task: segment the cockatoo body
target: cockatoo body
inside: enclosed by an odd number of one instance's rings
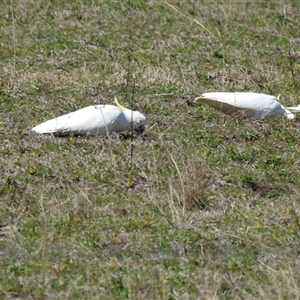
[[[133,129],[140,132],[144,131],[144,127],[146,123],[146,117],[138,111],[134,111],[127,109],[120,105],[116,99],[115,99],[117,106],[111,105],[97,105],[89,106],[47,121],[35,126],[32,130],[38,133],[43,134],[67,135],[71,134],[78,135],[85,135],[87,134],[100,136],[104,136],[109,133],[114,132],[121,132]]]
[[[293,113],[289,109],[282,106],[278,99],[274,96],[264,94],[260,93],[248,92],[211,92],[209,93],[204,93],[199,97],[195,98],[195,102],[198,103],[206,104],[218,110],[227,114],[241,114],[247,117],[252,118],[258,118],[262,117],[280,115],[284,114],[289,119],[293,119],[294,117]]]

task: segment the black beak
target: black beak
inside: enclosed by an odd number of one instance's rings
[[[139,133],[143,133],[145,130],[145,125],[141,125],[134,130]]]

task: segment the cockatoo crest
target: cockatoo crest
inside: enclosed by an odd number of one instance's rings
[[[114,100],[117,106],[123,111],[128,111],[130,110],[126,108],[119,104],[119,103],[116,97],[115,96]]]

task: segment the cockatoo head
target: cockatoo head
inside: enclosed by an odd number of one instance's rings
[[[124,107],[121,105],[119,103],[117,99],[118,98],[115,98],[115,102],[117,106],[121,109],[126,118],[128,122],[128,128],[126,129],[133,129],[138,132],[141,133],[145,130],[145,126],[147,122],[147,120],[145,116],[139,112],[137,111],[133,111]]]

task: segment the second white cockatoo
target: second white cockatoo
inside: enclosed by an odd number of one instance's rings
[[[275,96],[265,94],[261,93],[247,92],[211,92],[207,93],[203,93],[200,97],[195,98],[194,102],[197,103],[206,104],[211,107],[224,113],[229,114],[238,114],[243,115],[250,118],[259,118],[269,116],[281,115],[285,115],[289,119],[294,119],[294,115],[293,112],[300,112],[300,107],[284,107]]]
[[[62,136],[73,134],[74,135],[94,135],[102,137],[112,132],[121,132],[133,129],[134,131],[143,132],[147,121],[145,116],[139,112],[128,109],[119,104],[115,97],[115,102],[117,106],[111,105],[92,105],[64,115],[51,119],[36,126],[31,130],[41,134],[52,134]]]

